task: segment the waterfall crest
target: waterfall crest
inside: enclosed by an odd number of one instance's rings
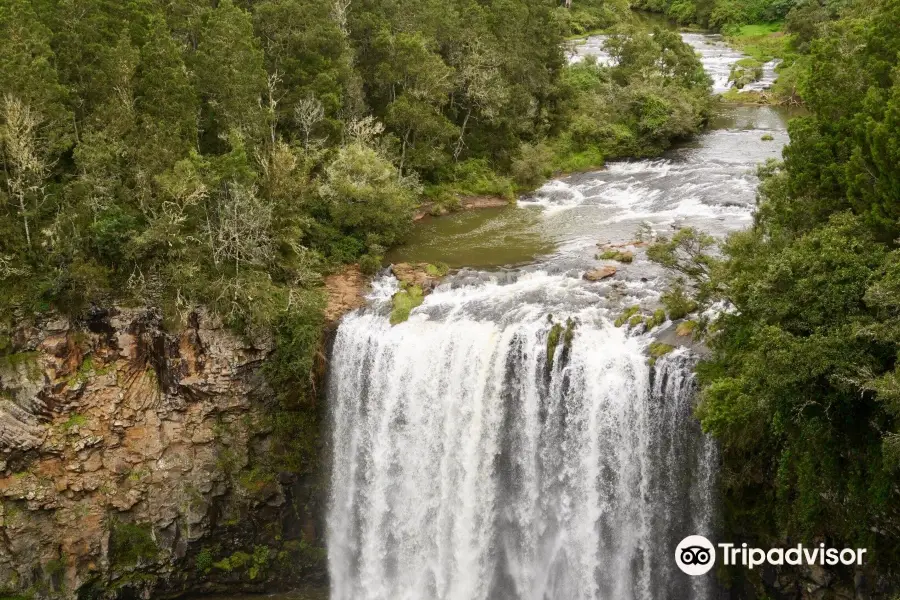
[[[332,598],[336,600],[538,600],[712,598],[711,578],[690,578],[676,569],[672,555],[679,540],[692,533],[712,535],[715,450],[690,413],[694,394],[693,359],[680,349],[650,366],[644,349],[649,340],[612,326],[597,308],[585,308],[571,315],[577,323],[572,339],[548,345],[552,325],[545,312],[520,308],[489,319],[476,309],[460,310],[458,292],[434,293],[410,321],[394,327],[375,309],[347,316],[338,330],[332,355],[329,397],[332,413],[333,467],[328,532]]]

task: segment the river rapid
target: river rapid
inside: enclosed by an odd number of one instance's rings
[[[705,134],[655,160],[613,162],[603,169],[553,180],[513,207],[462,213],[420,223],[409,243],[388,256],[393,261],[446,262],[456,269],[401,325],[389,325],[390,297],[399,287],[391,275],[376,279],[368,306],[343,318],[332,349],[328,398],[331,415],[331,490],[327,528],[331,600],[710,600],[721,596],[713,575],[691,578],[674,567],[674,547],[687,534],[717,537],[716,448],[693,417],[696,355],[686,346],[651,362],[646,349],[670,322],[652,332],[612,325],[625,308],[637,304],[649,312],[658,306],[667,275],[646,260],[640,248],[630,265],[597,260],[598,244],[630,242],[642,223],[661,235],[691,224],[720,238],[751,223],[757,185],[756,165],[779,155],[787,141],[786,112],[773,108],[722,104]],[[717,92],[726,90],[729,67],[742,56],[712,35],[682,34],[699,53]],[[619,268],[615,276],[595,283],[582,278],[586,271],[609,263]],[[593,53],[603,59],[600,37],[575,47],[572,61]]]

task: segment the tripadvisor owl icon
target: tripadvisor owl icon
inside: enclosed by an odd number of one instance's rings
[[[715,548],[711,542],[705,537],[696,535],[692,535],[683,539],[678,545],[675,551],[675,557],[676,563],[681,570],[685,573],[692,576],[697,576],[705,574],[714,566],[716,555]]]

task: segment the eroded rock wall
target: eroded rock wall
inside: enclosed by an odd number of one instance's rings
[[[151,310],[96,311],[82,324],[56,317],[19,330],[14,341],[17,353],[0,358],[0,596],[14,593],[35,598],[164,598],[188,590],[261,590],[324,577],[320,542],[318,481],[315,475],[278,472],[266,458],[272,430],[268,421],[272,398],[260,368],[272,346],[270,340],[244,341],[202,313],[194,313],[188,326],[175,335],[166,331],[158,314]]]

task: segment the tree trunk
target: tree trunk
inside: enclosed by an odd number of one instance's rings
[[[22,214],[27,245],[30,250],[31,244],[30,228],[27,216],[26,208],[24,200],[24,194],[19,193],[19,198],[20,210]]]
[[[411,131],[407,130],[404,135],[402,143],[401,155],[399,167],[399,173],[402,177],[406,156],[406,151],[410,132]]]
[[[459,156],[461,152],[464,145],[464,137],[467,123],[471,115],[472,110],[470,106],[467,112],[463,122],[460,130],[460,134],[454,151],[454,160],[458,162]]]

